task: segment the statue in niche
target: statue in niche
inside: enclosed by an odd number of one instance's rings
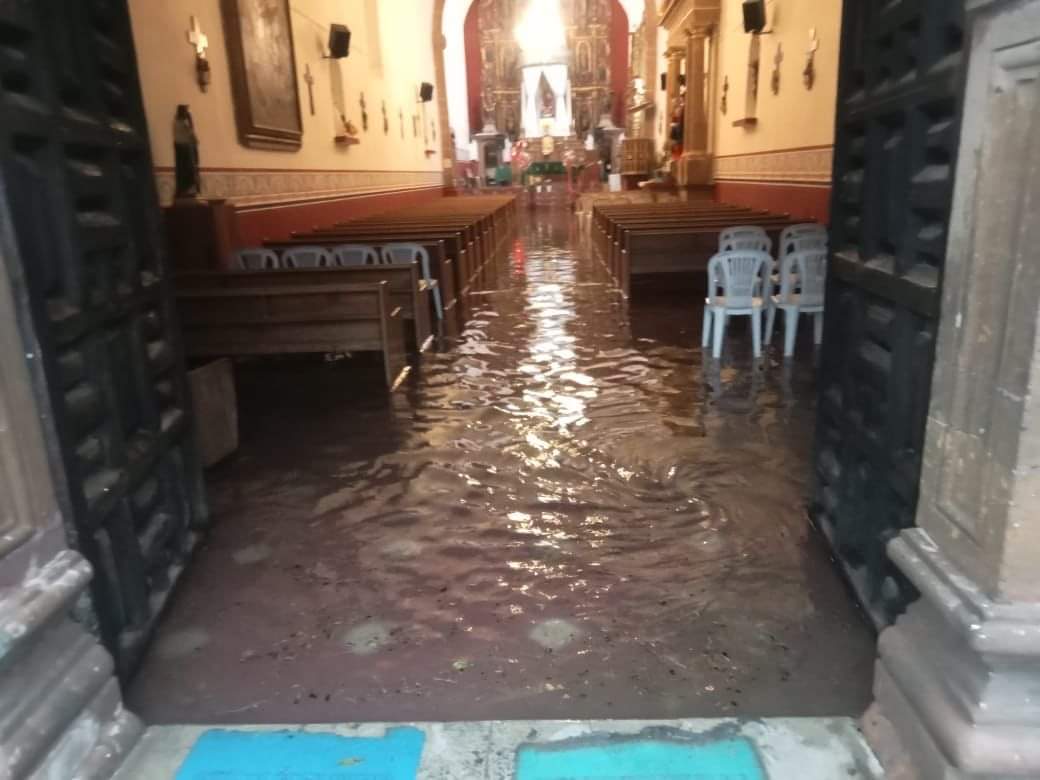
[[[518,125],[515,109],[511,106],[506,111],[504,121],[504,125],[505,133],[511,141],[515,141],[518,136]]]
[[[597,56],[598,65],[596,71],[597,82],[600,84],[607,84],[609,80],[609,72],[607,67],[608,57],[608,52],[605,41],[600,40],[598,45]]]
[[[587,136],[592,126],[591,116],[587,105],[581,109],[577,123],[578,136],[581,138]]]
[[[539,107],[539,116],[543,119],[553,119],[556,115],[556,97],[543,72],[539,82],[538,91],[539,99],[538,103]]]
[[[581,41],[578,45],[577,53],[578,69],[579,74],[584,77],[590,75],[592,70],[591,65],[591,59],[590,46],[588,41]]]
[[[507,84],[513,84],[517,82],[519,78],[519,48],[514,45],[507,48],[504,53],[504,67],[503,78]]]
[[[198,197],[201,192],[201,185],[198,141],[194,128],[193,119],[187,104],[181,104],[177,106],[174,122],[175,172],[175,198],[180,199],[193,199]]]
[[[485,46],[482,51],[482,82],[486,88],[492,88],[495,83],[495,53],[493,48],[489,46]]]
[[[681,94],[675,100],[672,107],[670,128],[669,129],[669,140],[673,159],[678,159],[682,156],[684,135],[685,94]]]
[[[496,128],[496,104],[493,95],[485,91],[482,100],[482,112],[485,131],[490,131]]]

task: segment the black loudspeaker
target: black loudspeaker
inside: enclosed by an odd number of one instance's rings
[[[427,82],[422,82],[420,86],[420,100],[423,102],[430,102],[433,97],[434,88],[433,85]]]
[[[743,5],[743,11],[744,29],[746,33],[758,33],[762,31],[766,24],[766,13],[765,0],[744,0]]]
[[[344,58],[349,55],[349,51],[351,36],[351,32],[347,26],[339,24],[332,24],[330,28],[328,48],[329,48],[329,57],[335,59]]]

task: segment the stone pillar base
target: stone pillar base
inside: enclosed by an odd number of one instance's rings
[[[709,186],[713,181],[713,161],[711,155],[697,154],[685,154],[678,162],[677,169],[679,185],[688,187]]]
[[[975,583],[960,572],[941,552],[922,528],[904,530],[888,547],[892,559],[921,592],[921,596],[880,638],[874,692],[876,702],[863,721],[865,733],[892,777],[938,780],[993,780],[997,778],[1040,777],[1040,603],[998,603],[989,599]]]

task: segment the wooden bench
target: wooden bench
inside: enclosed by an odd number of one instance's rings
[[[431,309],[432,287],[423,279],[417,263],[410,264],[348,267],[263,270],[244,270],[186,273],[175,276],[175,284],[178,291],[196,289],[234,289],[267,287],[375,284],[386,281],[391,308],[400,308],[405,320],[410,322],[417,354],[422,354],[432,346],[434,338],[431,322]]]
[[[466,306],[459,294],[465,292],[458,281],[468,264],[468,255],[461,245],[458,233],[397,233],[390,230],[378,233],[319,233],[297,236],[287,241],[266,242],[265,246],[278,251],[289,247],[302,245],[319,246],[330,249],[343,244],[366,244],[377,248],[389,243],[416,243],[425,248],[430,257],[431,273],[440,290],[444,315],[444,335],[452,338],[460,332],[466,320]]]
[[[240,288],[191,289],[178,292],[177,301],[186,351],[189,357],[198,357],[375,351],[382,353],[385,381],[390,390],[396,389],[408,374],[401,309],[391,306],[388,282],[375,284],[298,286],[271,286]]]
[[[718,250],[718,235],[724,228],[745,224],[762,226],[772,236],[775,246],[784,227],[799,222],[787,215],[725,204],[694,202],[687,204],[664,204],[660,207],[610,205],[593,209],[593,245],[599,259],[626,297],[630,293],[631,277],[643,274],[662,274],[705,270],[710,257]]]
[[[439,285],[445,314],[444,331],[446,336],[455,336],[462,330],[471,313],[471,293],[483,286],[490,268],[513,230],[517,218],[516,195],[503,195],[445,198],[407,210],[380,214],[293,234],[289,241],[267,242],[267,246],[276,249],[303,244],[332,248],[340,244],[369,244],[377,247],[390,243],[417,243],[425,248],[431,259],[431,273]]]

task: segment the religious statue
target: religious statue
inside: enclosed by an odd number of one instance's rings
[[[539,114],[540,118],[555,118],[556,114],[556,98],[554,93],[543,73],[539,82]]]
[[[493,95],[485,93],[482,99],[482,112],[484,125],[483,132],[493,132],[496,128],[496,104]]]
[[[506,109],[505,118],[505,125],[504,129],[506,134],[511,140],[515,140],[518,136],[518,126],[516,113],[512,106]]]
[[[583,106],[580,111],[579,117],[577,123],[577,132],[579,137],[585,137],[590,131],[592,127],[591,117],[587,106]]]
[[[174,123],[175,171],[175,197],[179,199],[186,198],[197,198],[201,192],[198,140],[194,130],[193,120],[188,105],[182,104],[177,106]]]
[[[578,71],[581,76],[586,76],[590,74],[592,70],[589,43],[583,40],[578,46]]]
[[[681,157],[683,149],[684,131],[685,95],[681,95],[675,99],[672,107],[669,137],[671,144],[672,155],[675,160]]]

